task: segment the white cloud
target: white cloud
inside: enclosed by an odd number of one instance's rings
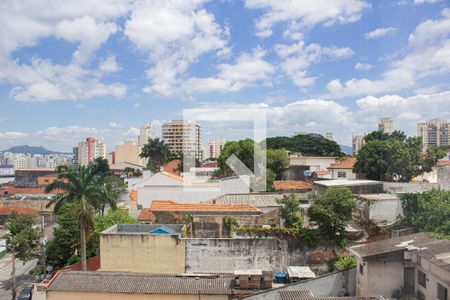
[[[118,64],[115,58],[115,56],[111,55],[112,56],[108,56],[107,58],[100,62],[99,67],[99,71],[105,73],[112,73],[117,72],[121,70],[121,68]]]
[[[338,79],[331,80],[327,85],[329,93],[326,97],[336,97],[340,98],[360,95],[377,94],[391,92],[420,87],[421,83],[424,79],[450,73],[450,41],[447,36],[450,32],[450,9],[444,9],[441,14],[441,18],[434,20],[428,20],[419,24],[416,29],[409,37],[406,53],[403,57],[390,63],[388,68],[379,79],[355,78],[342,82]]]
[[[288,0],[284,1],[272,0],[246,0],[245,4],[247,8],[264,10],[264,13],[256,22],[257,35],[261,37],[267,37],[272,35],[272,27],[278,23],[285,22],[289,22],[289,26],[284,35],[293,35],[294,39],[300,39],[302,29],[310,28],[318,24],[322,24],[329,26],[338,23],[350,23],[359,20],[364,9],[370,8],[370,4],[364,1],[358,0],[318,0],[314,1],[304,0]]]
[[[122,133],[123,136],[134,137],[135,137],[139,136],[140,132],[140,130],[138,128],[132,127],[130,128],[126,131]]]
[[[414,0],[415,5],[416,4],[420,4],[427,3],[432,4],[442,2],[445,0]]]
[[[134,108],[138,108],[142,106],[140,103],[134,103],[133,106]]]
[[[263,59],[265,52],[261,49],[255,49],[252,54],[241,54],[236,60],[234,64],[220,64],[218,67],[218,74],[216,78],[210,77],[203,78],[193,77],[187,79],[183,85],[183,90],[188,93],[202,92],[219,91],[223,92],[238,91],[246,87],[255,86],[259,84],[267,85],[271,85],[271,76],[275,71],[273,66]]]
[[[147,76],[151,83],[142,90],[147,93],[156,92],[163,95],[168,95],[176,93],[181,80],[181,76],[186,73],[191,65],[196,62],[201,55],[210,52],[215,52],[218,56],[228,52],[227,50],[228,30],[217,24],[213,15],[202,7],[203,1],[188,0],[184,1],[171,1],[167,2],[157,1],[138,2],[134,6],[130,17],[125,24],[125,33],[139,50],[148,53],[149,61],[151,65],[147,72]]]
[[[355,64],[354,68],[357,70],[361,70],[365,71],[369,70],[374,66],[370,65],[372,64],[362,63],[359,62]]]
[[[378,28],[372,31],[365,33],[365,38],[368,39],[372,40],[374,39],[378,39],[384,36],[390,35],[396,32],[397,30],[396,28],[390,27],[384,27],[382,28]]]
[[[0,132],[0,140],[16,140],[21,139],[27,137],[27,134],[22,132],[12,131],[8,131],[6,132]]]
[[[287,45],[276,45],[275,50],[282,59],[281,68],[292,80],[295,85],[300,87],[304,87],[312,85],[315,82],[316,78],[308,74],[308,70],[311,66],[313,64],[317,63],[322,60],[335,60],[344,59],[352,56],[355,53],[349,48],[339,48],[335,46],[327,47],[323,47],[317,44],[310,44],[306,45],[304,41],[299,41],[298,43]]]
[[[112,121],[109,123],[109,127],[114,128],[120,128],[123,126],[120,124]]]

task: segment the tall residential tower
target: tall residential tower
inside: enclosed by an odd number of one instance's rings
[[[190,121],[184,120],[176,120],[169,122],[162,124],[162,139],[168,146],[171,153],[182,153],[186,155],[194,155],[197,159],[202,160],[201,141],[201,129],[199,125]]]
[[[437,118],[421,123],[417,123],[417,136],[422,137],[423,149],[425,150],[432,147],[450,147],[450,123],[441,119]]]

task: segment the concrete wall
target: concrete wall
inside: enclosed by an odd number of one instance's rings
[[[161,273],[183,273],[185,264],[185,242],[172,235],[151,235],[147,233],[124,233],[106,234],[102,233],[100,236],[100,245],[101,267],[101,271],[121,271],[138,272]]]
[[[60,299],[68,300],[129,300],[173,300],[196,300],[200,299],[199,295],[181,295],[159,294],[141,294],[135,293],[131,294],[127,293],[105,293],[83,292],[69,292],[51,291],[47,291],[46,300],[62,300]],[[224,300],[231,299],[226,295],[201,295],[201,298],[205,300]]]
[[[402,205],[400,199],[396,200],[382,200],[370,201],[369,210],[369,219],[371,220],[380,221],[384,220],[388,221],[392,221],[396,220],[399,215],[403,215]]]
[[[449,280],[450,276],[450,272],[448,272],[434,264],[423,258],[422,258],[419,266],[416,262],[416,272],[415,276],[416,282],[416,291],[420,291],[425,295],[425,299],[437,299],[437,283],[438,283],[445,287],[450,293],[450,284]],[[417,281],[418,277],[418,272],[419,270],[426,274],[426,287],[421,286]],[[413,261],[417,262],[417,257],[413,252]]]
[[[269,290],[264,292],[257,293],[243,298],[245,299],[258,300],[268,299],[273,300],[279,299],[278,291],[310,290],[314,296],[323,297],[333,297],[349,295],[355,295],[356,269],[354,268],[346,270],[328,274],[317,278],[296,283],[283,287]]]
[[[419,193],[430,190],[433,188],[438,188],[440,184],[434,183],[416,182],[412,183],[394,182],[383,182],[383,187],[386,192],[395,193]]]
[[[327,260],[332,257],[332,249],[324,245],[313,248],[308,247],[306,243],[295,240],[290,241],[273,238],[237,238],[233,239],[223,238],[214,238],[206,239],[184,239],[186,246],[186,273],[232,273],[237,269],[259,269],[271,271],[275,273],[280,271],[287,272],[287,265],[304,265],[308,264],[315,272],[324,272],[328,271]]]

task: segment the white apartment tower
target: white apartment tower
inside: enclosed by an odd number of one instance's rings
[[[140,128],[140,134],[138,138],[138,145],[142,147],[143,146],[147,143],[148,139],[151,138],[153,139],[157,137],[156,131],[153,125],[149,123],[144,125]]]
[[[334,136],[332,132],[327,132],[325,135],[325,137],[327,140],[334,141]]]
[[[384,118],[380,118],[378,125],[378,130],[383,131],[383,132],[388,134],[392,134],[394,130],[394,126],[392,118],[386,117]]]
[[[92,137],[88,137],[85,141],[80,142],[78,145],[78,165],[86,165],[90,162],[99,157],[106,158],[106,145],[101,141]]]
[[[450,147],[450,123],[442,119],[437,118],[421,123],[417,123],[417,136],[422,137],[423,149],[425,150],[432,147]]]
[[[209,158],[216,159],[219,157],[223,149],[226,142],[226,140],[224,139],[215,139],[211,141],[210,142],[208,146],[208,154]]]
[[[357,155],[358,153],[365,143],[365,135],[353,135],[352,138],[352,151],[353,155]]]
[[[186,155],[194,155],[197,159],[202,160],[201,141],[201,129],[199,125],[187,120],[175,120],[170,122],[164,123],[162,126],[162,139],[168,146],[171,153],[182,153]]]

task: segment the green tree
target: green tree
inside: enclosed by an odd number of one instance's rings
[[[104,158],[100,157],[94,159],[91,163],[95,169],[98,176],[104,177],[111,176],[111,172],[109,166],[108,160]]]
[[[239,225],[239,224],[235,218],[231,217],[224,217],[223,220],[223,228],[226,236],[230,238],[232,237],[232,233],[233,227],[235,227]]]
[[[54,238],[48,242],[46,251],[47,255],[47,259],[51,262],[56,269],[69,265],[70,258],[75,255],[76,252],[80,253],[79,247],[80,231],[79,216],[78,218],[80,206],[78,202],[64,203],[58,211],[56,221],[58,225],[54,228],[53,233]]]
[[[282,179],[282,175],[285,170],[288,169],[289,165],[289,158],[287,153],[286,150],[282,149],[268,149],[266,153],[266,160],[267,168],[271,170],[275,175],[275,179]]]
[[[233,175],[233,171],[230,168],[226,163],[227,160],[230,156],[235,155],[250,171],[254,172],[254,160],[255,150],[254,152],[255,142],[251,139],[243,139],[245,140],[233,141],[227,142],[224,147],[217,161],[218,167],[220,172],[222,176],[229,176]],[[256,144],[257,151],[256,155],[263,155],[258,145]]]
[[[400,221],[400,224],[406,227],[412,227],[417,231],[422,231],[434,233],[440,235],[446,236],[450,239],[450,192],[441,190],[434,189],[421,193],[415,193],[407,194],[402,198],[403,216]]]
[[[156,173],[160,171],[160,167],[172,159],[172,156],[169,149],[168,145],[158,138],[153,139],[149,138],[147,143],[144,146],[140,154],[140,158],[148,158],[147,168]]]
[[[355,204],[351,190],[345,187],[332,187],[327,189],[323,195],[317,198],[309,208],[307,212],[310,219],[318,224],[320,232],[327,238],[331,240],[342,240],[344,236],[345,227],[351,218],[353,208],[355,208]]]
[[[102,190],[97,197],[93,198],[93,205],[96,213],[103,215],[106,207],[109,207],[116,210],[116,205],[119,200],[121,195],[126,192],[126,188],[124,183],[122,179],[115,176],[107,176],[103,178],[103,184],[101,188]]]
[[[58,174],[58,179],[46,187],[46,193],[59,189],[65,191],[65,193],[54,197],[48,205],[48,207],[55,203],[54,209],[56,213],[62,205],[67,202],[78,202],[79,204],[78,216],[80,229],[80,257],[82,270],[87,270],[86,257],[86,236],[88,232],[89,226],[92,222],[94,211],[94,205],[96,198],[103,197],[104,189],[103,179],[99,174],[95,164],[90,164],[87,166],[80,166],[76,168],[68,168],[64,171]]]
[[[339,145],[335,141],[331,141],[327,139],[320,135],[312,134],[298,134],[292,137],[288,137],[284,136],[268,138],[266,140],[267,149],[284,149],[288,150],[292,152],[297,152],[303,155],[308,156],[343,156],[344,154],[341,150]]]
[[[284,222],[284,227],[289,228],[301,228],[303,225],[303,221],[299,213],[300,209],[300,198],[296,194],[292,193],[289,195],[284,195],[283,198],[277,199],[277,203],[281,205],[280,210],[280,216]]]
[[[35,215],[25,215],[14,213],[8,219],[6,225],[6,229],[9,233],[5,236],[9,241],[9,245],[8,247],[12,256],[12,270],[11,274],[12,278],[12,300],[16,299],[16,281],[15,270],[16,272],[15,263],[16,257],[25,262],[37,257],[39,255],[40,241],[42,234],[41,230],[37,229],[35,226],[37,222]]]
[[[94,251],[99,247],[99,241],[100,233],[110,227],[116,224],[135,224],[138,222],[126,212],[122,210],[118,209],[116,210],[109,210],[107,214],[103,216],[96,216],[94,220],[94,228],[93,232],[91,236],[90,243],[91,246]]]

